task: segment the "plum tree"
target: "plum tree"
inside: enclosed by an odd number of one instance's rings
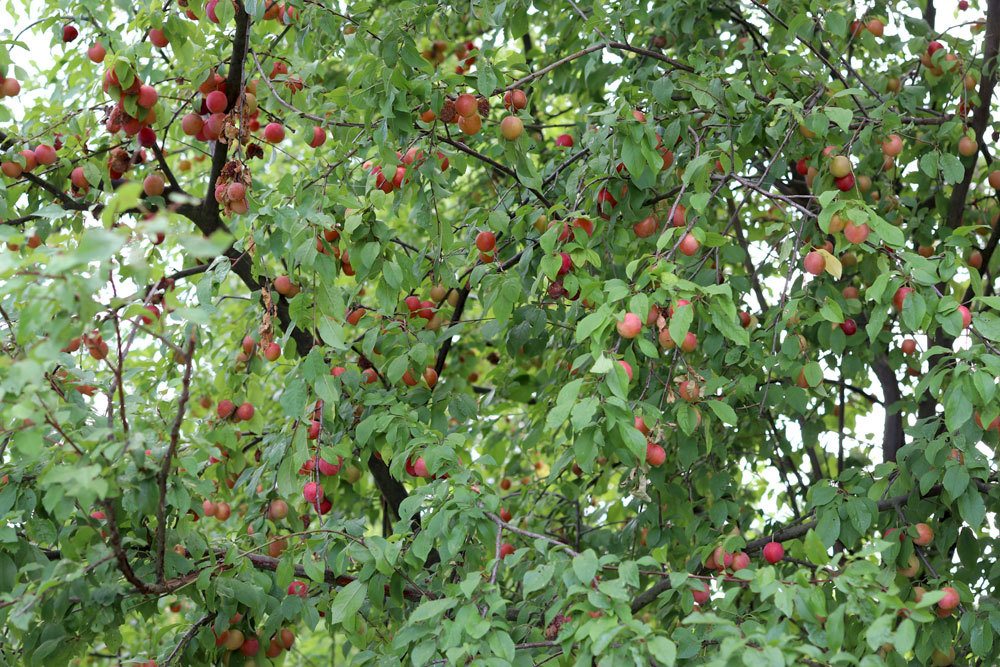
[[[0,67],[0,663],[17,664],[417,664],[421,665],[998,664],[996,537],[1000,346],[997,72],[1000,14],[996,0],[949,8],[939,0],[854,5],[840,2],[616,3],[502,2],[325,3],[299,0],[219,0],[148,3],[11,0]]]

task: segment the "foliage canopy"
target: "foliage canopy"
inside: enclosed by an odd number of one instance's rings
[[[996,296],[999,170],[995,107],[1000,0],[948,5],[876,2],[863,16],[834,0],[576,3],[570,0],[481,0],[472,3],[195,0],[145,3],[39,0],[7,6],[37,19],[27,31],[2,37],[0,289],[0,664],[34,664],[421,665],[927,665],[998,663],[995,450],[1000,432],[1000,296]],[[51,47],[52,66],[28,67],[25,53]]]

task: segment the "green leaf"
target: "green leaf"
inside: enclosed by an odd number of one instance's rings
[[[810,529],[807,533],[804,540],[804,548],[805,554],[809,561],[816,565],[825,565],[829,560],[829,556],[823,542],[814,530]]]
[[[827,504],[837,497],[838,493],[836,488],[832,486],[827,482],[823,481],[812,487],[809,492],[812,506],[819,507]]]
[[[354,580],[338,591],[328,613],[328,622],[335,624],[342,623],[345,619],[354,615],[361,607],[365,599],[367,587],[359,580]]]
[[[471,598],[482,582],[483,584],[483,579],[475,573],[470,572],[459,586],[462,592],[467,598]]]
[[[866,333],[871,343],[874,344],[882,331],[889,314],[884,310],[877,310],[872,312],[871,316],[867,325],[866,326]]]
[[[819,514],[819,519],[815,531],[822,541],[823,545],[827,548],[831,548],[840,537],[841,523],[839,512],[836,507],[830,507]]]
[[[650,656],[655,660],[656,664],[666,667],[670,667],[676,664],[677,652],[676,644],[668,638],[659,635],[655,635],[647,640],[647,644]]]
[[[708,204],[711,198],[711,193],[699,193],[691,196],[689,200],[692,208],[700,213],[705,211]]]
[[[965,168],[959,158],[955,155],[948,153],[944,153],[939,156],[939,164],[943,178],[947,184],[956,184],[963,180],[965,173]]]
[[[84,231],[77,247],[70,256],[75,264],[83,264],[110,259],[121,249],[125,241],[125,237],[118,233],[112,231],[96,228],[91,228]]]
[[[619,568],[619,577],[624,584],[632,588],[638,588],[640,584],[638,565],[633,561],[624,561]]]
[[[973,326],[977,332],[987,339],[1000,343],[1000,317],[990,312],[975,312],[973,318]]]
[[[492,653],[509,664],[512,663],[515,657],[515,645],[509,634],[498,630],[490,635],[488,642]]]
[[[444,613],[454,607],[457,602],[455,598],[446,597],[440,599],[427,601],[423,603],[410,615],[409,620],[411,624],[419,623],[430,620],[439,620]]]
[[[580,583],[589,586],[596,575],[599,566],[598,559],[593,550],[587,549],[574,558],[572,564],[573,571]]]
[[[301,377],[295,377],[294,380],[289,382],[285,387],[281,395],[280,404],[285,415],[294,419],[297,419],[302,417],[309,394],[307,385]]]
[[[138,182],[128,182],[116,189],[114,194],[110,201],[101,213],[101,219],[105,227],[110,227],[124,211],[134,208],[139,203],[143,190],[142,184]]]
[[[845,605],[840,605],[829,614],[825,626],[827,641],[830,650],[835,653],[839,652],[843,645],[845,634],[844,618],[845,614]]]
[[[905,654],[912,650],[916,637],[916,629],[915,625],[911,619],[907,618],[901,621],[894,634],[893,645],[900,654]]]
[[[548,429],[553,429],[565,422],[574,406],[583,383],[583,379],[578,379],[570,382],[563,386],[558,395],[555,404],[549,412],[546,418],[546,425]]]
[[[973,531],[968,527],[964,527],[959,533],[957,543],[957,549],[961,562],[967,567],[973,567],[978,564],[981,556],[981,549]]]
[[[741,347],[747,347],[750,343],[749,332],[741,326],[736,308],[730,299],[721,297],[712,300],[712,316],[711,324],[726,338]]]
[[[818,201],[822,209],[827,210],[825,209],[831,208],[831,204],[836,199],[838,192],[837,190],[827,190],[818,196]],[[836,207],[831,209],[831,213],[830,217],[832,217],[832,212],[842,207],[842,203]]]
[[[642,151],[642,145],[633,141],[627,135],[622,142],[622,151],[621,156],[627,170],[634,177],[640,177],[644,172],[649,171],[645,157]]]
[[[676,308],[669,321],[668,328],[669,334],[671,338],[679,347],[683,341],[693,321],[694,311],[693,305],[684,307]]]
[[[965,493],[958,498],[957,503],[960,515],[972,528],[979,529],[984,523],[986,516],[986,507],[980,491],[975,485],[971,485],[966,489]]]
[[[230,234],[222,230],[217,230],[207,237],[199,234],[177,234],[176,238],[189,256],[208,260],[222,255],[231,244],[233,240]]]
[[[600,406],[600,402],[598,398],[594,396],[590,396],[579,401],[573,408],[571,415],[571,423],[574,431],[579,431],[589,425]]]
[[[865,291],[865,296],[868,301],[881,302],[891,276],[889,272],[880,272],[879,274],[871,284]]]
[[[936,178],[938,171],[938,157],[939,153],[936,151],[930,151],[921,155],[919,162],[920,171],[931,178]]]
[[[325,344],[336,350],[344,350],[348,348],[342,326],[331,318],[324,317],[319,319],[318,328],[321,338]]]
[[[547,586],[553,575],[556,567],[551,563],[546,563],[526,572],[523,581],[523,592],[526,597],[533,592],[540,590]]]
[[[946,471],[942,482],[945,489],[951,498],[956,499],[963,495],[969,487],[970,481],[970,477],[965,468],[960,465],[954,465],[949,467]]]
[[[810,362],[804,366],[803,371],[805,377],[810,387],[818,387],[822,382],[824,377],[822,367],[816,362]]]
[[[970,647],[975,655],[985,659],[989,655],[993,648],[996,633],[993,627],[984,619],[978,619],[970,633]]]
[[[893,632],[892,628],[894,621],[892,616],[885,615],[877,617],[872,623],[868,624],[865,636],[868,645],[872,650],[876,650],[884,644],[891,643],[893,636]]]
[[[828,297],[824,302],[820,310],[820,313],[827,322],[840,323],[844,322],[845,317],[838,303]]]
[[[859,534],[865,534],[871,526],[873,522],[873,516],[872,511],[867,503],[863,500],[855,498],[850,498],[845,505],[848,517],[852,525]]]
[[[945,402],[945,422],[946,426],[949,430],[956,431],[964,424],[968,422],[973,416],[973,403],[963,390],[963,385],[960,383],[956,383],[951,386]]]
[[[849,132],[851,123],[853,119],[853,114],[850,109],[837,107],[828,106],[824,108],[824,112],[828,118],[832,121],[844,132]]]
[[[476,64],[478,70],[477,83],[477,88],[480,94],[488,98],[496,87],[497,83],[497,78],[492,66],[487,59],[483,57],[479,57]]]
[[[607,312],[603,310],[599,310],[584,317],[577,325],[575,337],[576,341],[580,342],[590,337],[600,328],[604,326],[610,321]]]
[[[876,233],[885,243],[895,248],[900,248],[904,246],[906,240],[902,230],[892,225],[876,214],[872,213],[869,217],[868,222],[872,231]]]
[[[748,86],[738,79],[734,78],[728,82],[730,88],[739,96],[748,101],[753,100],[753,91]]]
[[[706,402],[710,408],[723,423],[732,426],[736,426],[738,423],[738,419],[736,413],[730,405],[721,401],[712,400]]]

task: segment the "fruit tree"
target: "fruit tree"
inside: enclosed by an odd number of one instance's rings
[[[484,0],[468,3],[289,0],[172,0],[138,3],[89,0],[10,0],[0,54],[0,661],[8,665],[793,665],[988,665],[1000,662],[997,445],[1000,438],[1000,181],[998,75],[1000,0],[845,3],[829,0],[660,1]]]

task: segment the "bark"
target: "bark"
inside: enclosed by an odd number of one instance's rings
[[[883,445],[883,460],[887,462],[896,460],[897,453],[904,443],[904,435],[902,417],[898,404],[901,398],[900,388],[895,372],[891,369],[885,356],[880,356],[874,360],[873,370],[881,385],[883,393],[885,415]]]

